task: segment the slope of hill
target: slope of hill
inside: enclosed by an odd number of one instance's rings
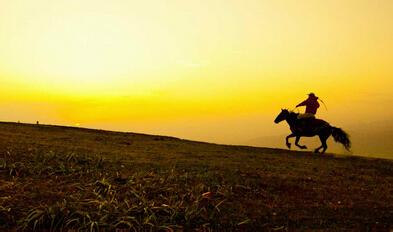
[[[0,123],[0,230],[5,231],[23,230],[27,231],[58,230],[107,230],[136,231],[151,230],[155,231],[192,230],[235,230],[252,231],[269,230],[280,231],[310,229],[343,229],[356,230],[363,229],[388,230],[393,228],[393,162],[389,160],[365,158],[353,156],[317,155],[306,152],[294,152],[278,149],[220,145],[190,141],[169,137],[54,126],[7,123]]]

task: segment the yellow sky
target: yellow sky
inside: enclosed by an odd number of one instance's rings
[[[52,123],[151,133],[167,134],[196,139],[224,142],[236,142],[264,134],[280,133],[287,128],[271,124],[272,120],[281,107],[292,107],[304,99],[309,91],[315,91],[327,104],[330,110],[320,109],[320,116],[336,124],[346,125],[354,122],[354,113],[357,121],[380,120],[390,120],[393,114],[391,104],[393,97],[393,1],[335,0],[326,1],[308,0],[267,1],[259,0],[157,1],[93,0],[0,0],[0,120]]]

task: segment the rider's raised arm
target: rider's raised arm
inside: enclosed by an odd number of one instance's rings
[[[302,106],[306,106],[307,104],[307,100],[304,101],[299,104],[295,106],[297,107]]]

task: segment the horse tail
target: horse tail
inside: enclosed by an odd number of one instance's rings
[[[340,143],[344,146],[347,151],[350,151],[351,146],[351,142],[349,136],[345,131],[340,128],[335,127],[331,127],[332,131],[332,135],[335,141]]]

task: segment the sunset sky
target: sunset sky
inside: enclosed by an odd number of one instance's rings
[[[391,120],[393,115],[393,0],[372,1],[356,0],[292,0],[282,1],[254,0],[147,0],[143,1],[119,0],[0,0],[0,121],[40,122],[44,124],[56,124],[170,135],[186,138],[225,143],[239,143],[260,136],[280,134],[288,130],[286,125],[274,125],[273,120],[282,108],[292,108],[306,97],[307,92],[315,92],[326,104],[328,109],[321,107],[317,115],[333,124],[345,127],[364,122]]]

